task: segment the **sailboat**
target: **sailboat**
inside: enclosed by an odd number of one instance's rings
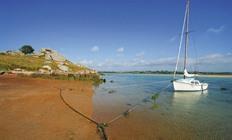
[[[198,80],[195,79],[196,76],[197,75],[188,73],[187,68],[187,50],[189,46],[189,22],[190,4],[190,0],[187,0],[186,8],[185,12],[184,21],[182,29],[181,37],[180,41],[179,48],[176,65],[174,73],[174,80],[172,81],[173,85],[174,91],[203,91],[207,89],[208,88],[208,84],[206,83],[202,83]],[[184,58],[184,63],[183,78],[177,79],[176,78],[176,74],[178,66],[181,49],[181,47],[183,42],[183,38],[185,37],[184,47],[185,51]]]

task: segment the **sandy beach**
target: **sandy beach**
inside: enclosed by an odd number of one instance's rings
[[[59,88],[64,89],[63,96],[67,102],[80,111],[91,117],[93,112],[92,101],[92,94],[93,90],[90,82],[71,81],[53,80],[37,79],[33,78],[17,77],[13,75],[9,75],[5,76],[0,76],[0,137],[2,140],[7,139],[15,140],[18,139],[63,139],[61,140],[70,139],[89,139],[94,140],[100,138],[96,132],[96,125],[75,113],[71,110],[64,104],[60,98],[59,93]]]

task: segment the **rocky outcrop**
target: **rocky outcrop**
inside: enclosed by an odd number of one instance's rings
[[[42,68],[47,70],[49,71],[53,70],[52,69],[50,66],[46,65],[45,64]]]
[[[23,56],[25,54],[19,51],[15,51],[9,50],[5,52],[5,54],[14,55],[18,55]]]
[[[45,66],[41,66],[43,67],[39,69],[39,73],[44,74],[49,74],[53,73],[53,72],[52,68],[48,65],[43,65]]]
[[[60,70],[64,72],[69,72],[69,67],[65,65],[61,64],[58,64],[59,71]]]
[[[34,71],[29,71],[19,68],[17,68],[11,71],[10,72],[10,73],[15,74],[21,74],[30,76],[31,75],[35,73]]]
[[[42,67],[44,67],[48,64],[52,64],[50,63],[54,62],[56,63],[59,70],[59,72],[63,72],[65,73],[70,72],[70,70],[68,66],[67,67],[67,63],[65,66],[65,62],[67,59],[56,51],[48,48],[42,48],[39,55],[42,56],[44,56],[45,60],[45,66]],[[44,72],[45,71],[44,69],[40,70]],[[53,69],[48,70],[51,72],[52,70]]]
[[[44,55],[46,60],[51,60],[59,62],[63,62],[67,59],[65,57],[60,54],[56,51],[48,48],[42,48],[40,54],[40,55]]]

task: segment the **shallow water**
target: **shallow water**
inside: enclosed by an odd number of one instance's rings
[[[93,118],[100,122],[108,122],[120,114],[133,107],[134,105],[139,104],[129,115],[121,118],[110,124],[106,131],[110,139],[157,139],[162,140],[171,139],[175,140],[180,139],[216,139],[214,140],[223,139],[232,139],[232,82],[232,78],[218,78],[204,77],[199,80],[203,80],[209,84],[209,89],[204,92],[173,92],[171,85],[161,93],[155,104],[157,108],[151,108],[154,104],[151,98],[152,95],[159,92],[170,84],[171,77],[172,76],[127,74],[105,74],[104,78],[106,78],[107,82],[95,88],[95,93],[93,97],[94,111]]]

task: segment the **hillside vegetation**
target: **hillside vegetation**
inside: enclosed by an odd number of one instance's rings
[[[38,58],[40,57],[36,58],[31,56],[24,55],[24,56],[17,55],[1,54],[0,55],[0,69],[3,70],[13,70],[17,68],[26,69],[24,70],[34,71],[38,70],[42,67],[44,62],[44,58]]]
[[[45,59],[43,56],[39,57],[35,57],[32,55],[13,55],[5,54],[1,53],[0,56],[0,70],[4,70],[8,71],[9,70],[13,70],[17,68],[19,68],[30,71],[38,71],[44,64]],[[67,60],[65,62],[69,67],[72,72],[78,72],[82,70],[90,70],[86,67],[82,66],[83,67],[78,66]],[[57,70],[58,68],[57,64],[54,62],[49,63],[51,64],[46,64],[49,65],[53,70]]]
[[[49,49],[41,49],[41,52],[40,52],[36,54],[31,54],[27,55],[19,52],[4,52],[0,53],[0,72],[3,73],[3,72],[8,73],[12,73],[23,76],[40,77],[42,78],[72,80],[88,80],[99,81],[100,79],[100,75],[94,70],[92,70],[86,67],[81,65],[77,65],[68,60],[57,52],[53,50]]]

